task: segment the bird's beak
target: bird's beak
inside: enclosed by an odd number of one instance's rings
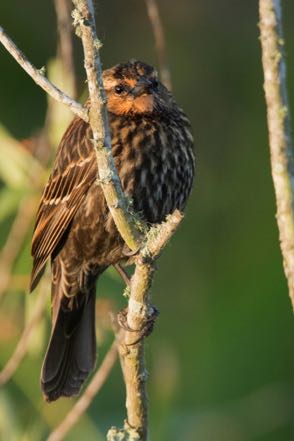
[[[145,80],[139,79],[135,87],[131,90],[131,94],[135,97],[137,97],[146,94],[150,94],[151,92],[151,83],[149,80]]]

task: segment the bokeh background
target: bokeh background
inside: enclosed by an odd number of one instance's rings
[[[184,222],[161,259],[152,296],[161,313],[154,332],[147,342],[147,361],[149,372],[150,421],[152,441],[292,441],[294,436],[294,320],[282,267],[275,216],[275,204],[270,171],[258,32],[258,0],[160,0],[159,4],[166,34],[174,94],[191,119],[195,134],[197,154],[197,179]],[[49,137],[40,143],[40,132],[45,123],[47,97],[21,69],[6,51],[0,46],[0,242],[3,247],[20,205],[25,216],[16,230],[29,228],[23,241],[15,240],[16,259],[11,259],[13,274],[7,277],[7,249],[1,261],[0,368],[9,359],[36,303],[37,294],[27,295],[28,277],[31,266],[30,245],[33,223],[27,213],[36,209],[42,186],[48,175],[31,157],[30,152],[50,162],[67,118],[56,110],[47,125]],[[47,312],[34,331],[27,355],[9,382],[0,390],[0,440],[42,441],[61,420],[73,404],[73,400],[62,400],[50,406],[43,402],[39,386],[39,372],[50,330],[49,295]],[[98,0],[96,7],[99,32],[104,44],[102,55],[105,68],[133,57],[156,64],[153,36],[143,0]],[[61,80],[54,70],[57,35],[53,2],[11,0],[0,2],[1,24],[37,67],[49,65],[49,75],[61,84]],[[87,413],[66,440],[103,440],[110,425],[121,425],[125,414],[123,384],[118,364]],[[107,316],[110,307],[120,308],[126,303],[121,294],[123,285],[112,270],[99,283],[97,301],[97,328],[101,360],[112,338]],[[294,109],[294,4],[292,0],[283,0],[290,100]],[[85,88],[82,55],[79,41],[75,38],[75,57],[79,96]],[[10,245],[8,257],[14,252]]]

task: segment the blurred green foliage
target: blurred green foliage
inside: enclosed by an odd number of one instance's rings
[[[154,333],[147,342],[147,360],[150,373],[149,387],[152,441],[292,441],[294,434],[294,321],[282,267],[275,216],[275,204],[270,172],[258,33],[258,2],[253,0],[161,0],[159,4],[165,28],[175,96],[191,118],[195,134],[197,154],[197,178],[185,221],[162,257],[153,291],[154,301],[161,311]],[[0,46],[0,180],[0,201],[1,245],[5,241],[20,201],[24,195],[31,192],[28,176],[33,165],[22,147],[13,145],[12,136],[22,141],[37,133],[44,125],[47,97]],[[39,386],[39,373],[49,331],[49,313],[33,336],[39,350],[31,350],[12,379],[0,392],[0,438],[6,441],[36,441],[45,439],[72,406],[72,400],[65,400],[49,405],[43,402]],[[151,29],[146,16],[144,1],[97,0],[96,8],[99,33],[104,43],[102,57],[106,67],[133,57],[156,64]],[[34,64],[42,68],[56,55],[56,27],[53,2],[11,0],[0,2],[1,24]],[[124,389],[118,365],[88,411],[66,440],[102,440],[111,424],[121,425],[124,415]],[[24,282],[22,287],[11,284],[0,308],[0,366],[4,366],[15,346],[25,322],[26,287]],[[294,2],[283,0],[290,100],[294,109]],[[123,306],[122,283],[109,271],[99,282],[97,298]],[[15,274],[27,275],[31,265],[29,249],[31,229],[15,264]],[[81,47],[75,39],[75,56],[81,94],[85,87]],[[107,330],[102,337],[101,359],[111,339]]]

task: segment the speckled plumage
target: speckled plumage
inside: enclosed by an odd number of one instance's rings
[[[42,274],[46,261],[51,257],[53,278],[52,288],[53,332],[42,370],[41,383],[46,399],[52,401],[62,395],[69,396],[78,393],[82,384],[95,363],[96,353],[94,318],[95,294],[95,283],[97,278],[108,266],[119,262],[125,258],[125,246],[110,215],[101,188],[96,182],[97,170],[96,158],[91,139],[91,128],[83,120],[75,118],[65,133],[58,150],[52,173],[43,194],[37,217],[32,247],[34,266],[32,273],[32,290],[36,286]],[[162,222],[166,216],[177,208],[183,212],[192,186],[194,170],[193,140],[188,119],[172,98],[171,94],[157,81],[156,72],[148,65],[134,60],[105,71],[104,82],[108,98],[109,121],[112,135],[112,151],[124,192],[133,200],[133,208],[150,224]],[[124,90],[119,92],[118,86]]]

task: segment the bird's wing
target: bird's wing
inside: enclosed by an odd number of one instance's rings
[[[31,291],[35,288],[39,281],[44,271],[46,261],[54,251],[86,195],[89,188],[95,180],[97,169],[95,158],[95,154],[91,140],[92,136],[90,126],[82,120],[75,118],[67,130],[59,146],[53,169],[43,193],[37,215],[32,243],[32,255],[34,260],[31,278]]]

